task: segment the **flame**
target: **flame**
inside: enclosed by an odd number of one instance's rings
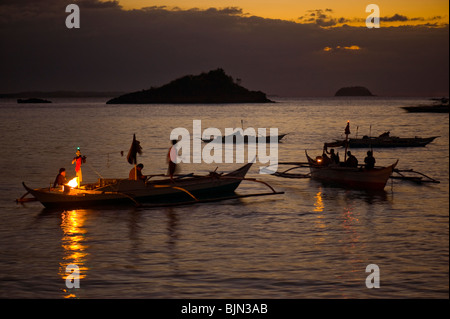
[[[77,177],[76,177],[72,179],[66,184],[70,187],[73,188],[74,188],[78,186],[77,179]]]

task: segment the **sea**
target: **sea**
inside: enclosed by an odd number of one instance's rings
[[[0,156],[0,298],[21,299],[369,299],[449,299],[449,114],[408,113],[400,107],[432,103],[429,98],[348,98],[331,98],[274,98],[276,103],[260,104],[174,105],[108,105],[105,98],[55,98],[51,104],[19,104],[14,100],[0,99]],[[398,169],[420,172],[439,182],[418,184],[407,180],[390,179],[382,192],[373,193],[358,189],[351,190],[323,184],[309,178],[291,179],[258,173],[262,163],[256,161],[247,176],[267,183],[283,195],[242,198],[184,206],[152,208],[125,206],[67,210],[47,210],[38,202],[16,203],[25,192],[22,182],[33,188],[50,186],[61,167],[66,168],[68,179],[75,177],[73,158],[78,147],[87,158],[82,167],[84,182],[94,182],[101,178],[127,178],[131,167],[126,158],[134,133],[144,152],[137,158],[144,166],[143,174],[165,174],[167,170],[166,156],[170,145],[170,134],[176,128],[184,128],[192,134],[194,120],[200,120],[202,129],[217,128],[224,134],[226,128],[273,128],[288,135],[278,145],[278,172],[292,168],[282,162],[306,162],[305,151],[314,156],[321,155],[324,143],[344,138],[345,125],[350,121],[351,137],[376,136],[389,131],[392,137],[440,136],[425,147],[373,149],[377,165],[386,166],[399,160]],[[242,163],[206,163],[180,163],[180,173],[207,174],[212,171],[228,172],[241,167]],[[270,191],[263,183],[243,181],[236,191],[239,195],[264,193]],[[351,149],[362,163],[368,149]],[[289,172],[308,174],[307,168],[300,168]],[[345,149],[335,148],[343,159]],[[79,270],[79,274],[70,272],[73,265]]]

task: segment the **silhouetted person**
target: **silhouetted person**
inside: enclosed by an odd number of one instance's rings
[[[352,155],[350,151],[347,152],[348,157],[345,164],[346,164],[347,167],[356,167],[358,166],[358,162],[357,158],[353,155]]]
[[[53,186],[54,188],[58,186],[65,185],[67,182],[65,175],[66,177],[66,172],[65,168],[60,168],[59,172],[55,179]]]
[[[373,156],[373,152],[371,151],[367,151],[367,155],[364,160],[365,164],[365,168],[368,169],[373,169],[375,165],[376,160],[375,159]]]
[[[339,158],[339,154],[336,154],[334,149],[330,149],[330,153],[329,151],[330,156],[330,160],[332,164],[339,164],[340,160]]]
[[[140,163],[131,169],[129,173],[129,179],[132,180],[145,180],[146,178],[146,176],[142,174],[142,170],[144,166],[144,165]]]
[[[330,158],[327,155],[325,151],[324,151],[322,155],[322,165],[324,166],[328,166],[331,162]]]
[[[176,165],[177,155],[177,150],[175,146],[175,145],[177,142],[177,140],[172,140],[172,145],[168,152],[167,156],[168,168],[168,176],[169,174],[171,180],[173,181],[173,177],[177,169],[177,163]]]

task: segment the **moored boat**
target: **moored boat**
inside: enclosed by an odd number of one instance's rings
[[[282,134],[274,136],[254,136],[242,135],[238,134],[239,132],[236,134],[214,138],[206,139],[202,139],[203,142],[207,143],[214,142],[223,143],[227,143],[227,141],[231,141],[233,144],[246,143],[244,144],[253,143],[257,143],[262,142],[267,143],[271,143],[271,139],[276,139],[278,143],[279,142],[288,134]]]
[[[387,182],[398,162],[398,159],[394,164],[384,167],[377,167],[368,170],[361,167],[348,167],[336,165],[324,165],[308,156],[307,152],[305,152],[309,164],[310,170],[311,178],[319,180],[328,183],[351,188],[370,190],[383,190]]]
[[[380,148],[403,147],[421,147],[425,146],[433,141],[440,136],[436,136],[424,138],[418,137],[408,138],[404,138],[386,135],[383,134],[377,137],[371,137],[365,136],[362,138],[349,138],[347,142],[349,148]],[[334,142],[329,143],[325,143],[325,147],[344,147],[346,142],[345,140],[339,140]]]
[[[250,163],[228,174],[218,174],[214,172],[204,176],[197,176],[190,174],[185,177],[179,177],[173,181],[167,178],[166,179],[150,181],[140,181],[125,179],[101,179],[96,183],[84,185],[80,188],[64,185],[63,188],[39,188],[35,189],[28,187],[24,182],[23,185],[27,192],[48,208],[75,208],[88,207],[101,205],[122,204],[120,203],[139,205],[143,203],[155,203],[170,202],[170,203],[191,201],[192,202],[198,201],[198,198],[219,198],[233,193],[244,179],[252,164]]]

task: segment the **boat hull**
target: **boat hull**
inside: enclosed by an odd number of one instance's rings
[[[348,141],[348,146],[351,148],[382,148],[405,147],[423,147],[430,143],[439,136],[435,136],[427,138],[421,138],[417,137],[413,138],[398,138],[400,137],[374,138],[350,139]],[[334,147],[345,146],[345,141],[342,140],[331,143],[324,144],[328,147]]]
[[[405,110],[410,113],[450,113],[450,109],[449,104],[445,104],[441,105],[433,105],[415,106],[411,106],[401,107]]]
[[[90,190],[80,189],[71,189],[65,192],[59,190],[41,189],[32,189],[23,184],[26,190],[47,208],[83,208],[102,205],[131,204],[138,205],[145,203],[171,203],[191,201],[195,202],[198,199],[217,197],[228,194],[233,193],[241,183],[252,164],[250,163],[235,171],[222,176],[216,175],[192,177],[172,181],[168,179],[158,181],[148,182],[120,179],[113,183]]]
[[[257,143],[261,142],[262,143],[269,143],[271,142],[271,138],[276,138],[279,143],[287,134],[280,134],[282,135],[273,136],[273,137],[269,136],[257,137],[250,137],[246,135],[242,136],[227,136],[229,137],[224,136],[220,138],[212,139],[202,139],[203,142],[207,143],[214,142],[223,143],[227,143],[228,139],[234,144],[245,143],[245,144],[252,143],[254,139],[255,143]]]
[[[358,168],[335,166],[321,166],[316,164],[316,162],[307,155],[307,158],[310,165],[311,178],[330,184],[349,188],[371,190],[383,190],[387,182],[398,162],[386,167],[378,168],[367,170],[363,168]]]

